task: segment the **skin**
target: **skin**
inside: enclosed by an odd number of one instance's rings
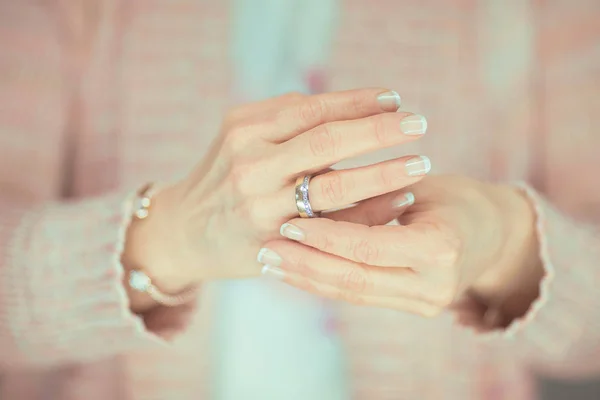
[[[316,294],[361,305],[391,308],[429,317],[453,307],[460,322],[471,325],[477,322],[483,330],[505,325],[515,318],[522,316],[538,294],[538,286],[543,274],[535,231],[535,215],[527,199],[515,188],[486,183],[460,176],[428,177],[409,188],[417,201],[397,216],[400,226],[384,226],[396,210],[390,207],[389,195],[362,203],[359,210],[347,210],[329,215],[330,219],[293,219],[283,227],[282,234],[293,240],[276,240],[266,243],[260,257],[267,253],[268,268],[264,271],[291,285]],[[388,214],[380,210],[387,204]],[[289,235],[290,225],[295,235]],[[377,208],[379,214],[369,213]]]
[[[485,183],[462,177],[438,177],[408,176],[406,166],[410,156],[366,167],[342,171],[328,169],[339,161],[386,147],[401,145],[423,136],[403,133],[401,123],[413,114],[397,112],[397,104],[377,102],[384,89],[362,89],[314,96],[293,94],[243,106],[230,112],[224,121],[221,133],[208,155],[185,179],[161,191],[154,199],[149,218],[133,223],[128,232],[123,261],[126,268],[142,267],[163,292],[178,293],[209,279],[240,278],[259,275],[263,263],[271,265],[265,271],[296,287],[324,296],[363,305],[392,308],[426,316],[433,316],[453,306],[462,322],[469,322],[494,306],[493,324],[504,323],[523,314],[536,296],[542,269],[537,253],[533,212],[524,196],[513,188]],[[339,209],[360,202],[357,206],[325,214],[325,218],[299,219],[293,198],[295,178],[308,173],[317,174],[310,183],[311,202],[315,210]],[[146,295],[129,292],[133,312],[147,312],[157,306]],[[287,222],[303,232],[303,239],[281,237],[280,229]],[[407,194],[409,185],[417,203],[407,208]],[[403,226],[383,226],[397,216]]]
[[[186,178],[159,192],[153,200],[149,217],[141,221],[136,221],[129,227],[123,259],[125,269],[142,268],[161,291],[174,294],[209,279],[240,278],[260,275],[261,265],[256,261],[256,254],[265,242],[277,238],[280,226],[298,214],[293,198],[295,178],[306,173],[323,172],[311,181],[311,187],[322,188],[311,194],[313,206],[320,210],[343,207],[368,198],[395,191],[419,181],[424,175],[408,176],[405,165],[410,156],[371,166],[343,171],[328,171],[330,166],[342,160],[390,146],[401,145],[418,139],[421,135],[402,133],[402,122],[414,114],[397,111],[400,99],[390,100],[389,90],[374,88],[309,96],[291,94],[243,106],[231,111],[224,120],[221,133],[206,157]],[[143,312],[155,306],[147,296],[130,291],[131,308],[136,312]],[[339,191],[344,193],[344,198],[334,195]]]

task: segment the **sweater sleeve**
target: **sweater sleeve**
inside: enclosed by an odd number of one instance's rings
[[[578,377],[600,372],[600,230],[596,227],[575,222],[555,209],[550,203],[528,186],[521,185],[537,212],[537,232],[540,245],[539,252],[545,273],[540,285],[540,294],[524,317],[513,322],[506,330],[484,335],[485,340],[489,340],[496,345],[507,346],[507,350],[516,351],[515,355],[538,371],[564,377]]]
[[[72,362],[86,362],[122,353],[139,346],[163,344],[162,340],[144,327],[142,319],[130,312],[128,299],[123,283],[124,271],[120,261],[126,230],[129,225],[135,193],[111,195],[79,202],[51,204],[32,209],[0,199],[0,369],[57,365]]]

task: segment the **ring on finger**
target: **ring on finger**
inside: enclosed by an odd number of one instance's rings
[[[309,186],[311,175],[305,175],[297,178],[295,185],[295,197],[296,205],[298,213],[301,218],[314,218],[319,217],[320,213],[314,212],[310,203],[309,194]]]

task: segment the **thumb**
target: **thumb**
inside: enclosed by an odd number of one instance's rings
[[[381,195],[361,202],[349,208],[323,214],[324,217],[334,220],[350,222],[370,226],[387,224],[402,215],[414,202],[415,198],[412,192],[402,190]]]

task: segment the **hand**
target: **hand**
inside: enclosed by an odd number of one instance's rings
[[[301,289],[336,299],[341,299],[357,304],[392,308],[427,316],[436,315],[468,292],[490,303],[499,302],[515,293],[523,294],[527,307],[537,294],[537,286],[541,277],[534,228],[534,215],[526,199],[516,189],[483,183],[469,178],[447,176],[443,177],[429,177],[409,188],[417,201],[399,217],[400,226],[381,226],[393,218],[392,194],[365,201],[355,208],[331,213],[331,219],[295,219],[282,226],[281,233],[292,240],[275,240],[266,244],[258,257],[268,266],[264,270]],[[509,309],[512,313],[524,312],[521,304]]]
[[[309,173],[317,173],[344,159],[385,147],[394,146],[418,139],[426,128],[425,118],[397,111],[399,100],[397,93],[374,89],[365,89],[312,96],[292,94],[234,109],[225,119],[221,134],[206,159],[184,180],[157,195],[148,218],[133,229],[128,254],[134,254],[135,263],[143,266],[153,278],[160,277],[159,288],[172,291],[210,278],[234,278],[259,275],[260,265],[253,260],[262,243],[277,236],[280,225],[297,214],[294,198],[294,185],[296,177]],[[371,166],[342,171],[325,172],[313,178],[310,185],[312,206],[317,211],[341,207],[416,183],[428,170],[428,159],[420,157],[405,157]]]

